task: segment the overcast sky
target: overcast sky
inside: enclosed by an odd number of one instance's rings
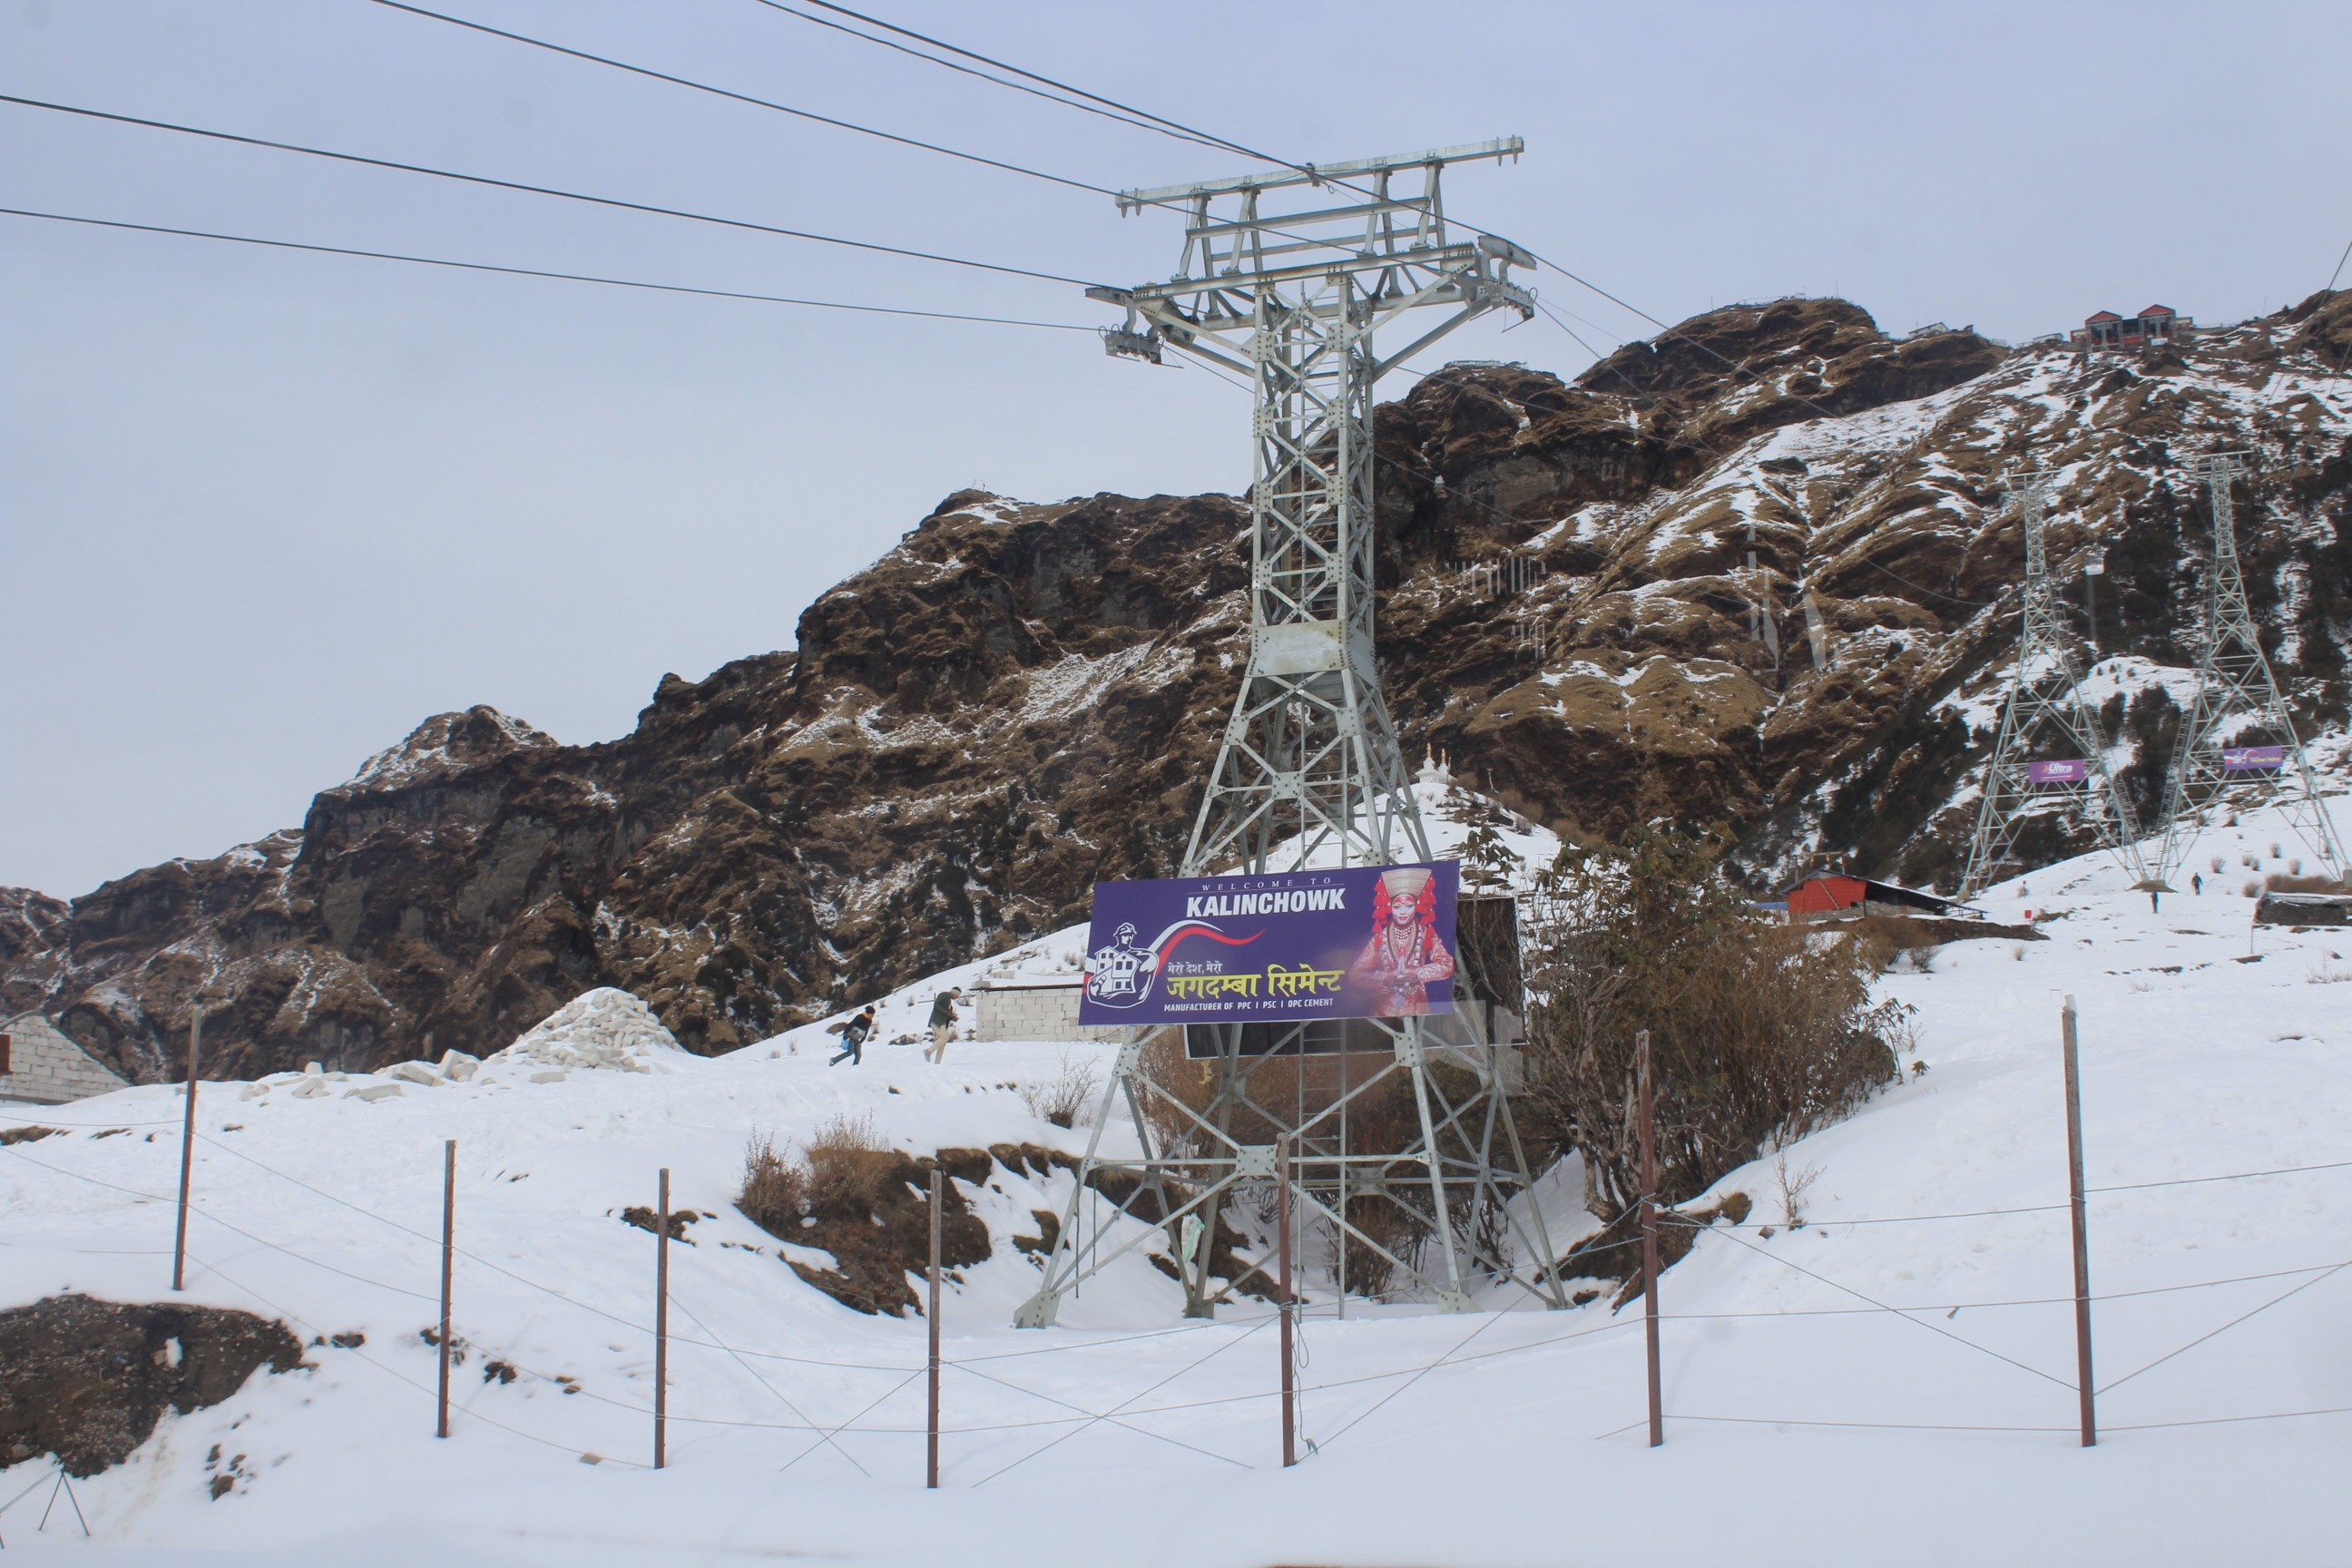
[[[1202,374],[1109,360],[1086,333],[891,318],[432,268],[0,216],[0,881],[70,896],[162,858],[208,855],[300,820],[309,799],[432,713],[487,701],[576,743],[623,735],[666,670],[698,679],[729,658],[790,646],[802,607],[967,485],[1032,498],[1235,489],[1247,479],[1246,397]],[[2014,339],[2158,300],[2208,321],[2244,318],[2321,288],[2352,231],[2352,5],[1462,4],[870,2],[859,8],[1293,160],[1330,160],[1520,134],[1525,160],[1462,169],[1447,186],[1452,212],[1517,239],[1667,321],[1733,300],[1840,292],[1896,331],[1937,319]],[[0,92],[1094,279],[1140,283],[1173,270],[1179,226],[1165,212],[1122,219],[1106,197],[908,149],[352,0],[0,0]],[[1093,326],[1110,319],[1073,288],[0,105],[0,205],[530,268]],[[446,0],[434,8],[720,86],[1116,189],[1243,172],[1250,162],[1038,101],[742,0]],[[1570,374],[1589,356],[1541,320],[1465,331],[1429,358],[1513,358]],[[1641,320],[1550,272],[1532,280],[1596,344],[1648,335]]]

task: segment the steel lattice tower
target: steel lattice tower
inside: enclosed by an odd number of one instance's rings
[[[1088,294],[1127,310],[1126,325],[1104,333],[1108,352],[1159,362],[1168,347],[1247,376],[1255,390],[1250,657],[1181,865],[1184,877],[1428,859],[1429,848],[1375,671],[1372,392],[1381,375],[1466,321],[1499,307],[1533,315],[1533,295],[1507,277],[1534,259],[1506,240],[1449,237],[1442,207],[1441,174],[1453,163],[1517,155],[1517,139],[1121,194],[1120,210],[1175,206],[1189,212],[1182,259],[1171,282]],[[1461,1215],[1502,1214],[1501,1196],[1529,1184],[1494,1048],[1439,1019],[1377,1020],[1375,1061],[1356,1079],[1349,1053],[1309,1056],[1308,1026],[1193,1026],[1196,1040],[1214,1036],[1214,1082],[1205,1109],[1191,1103],[1147,1063],[1143,1030],[1122,1047],[1039,1290],[1016,1319],[1024,1327],[1052,1324],[1063,1295],[1112,1260],[1164,1231],[1192,1316],[1213,1312],[1209,1236],[1237,1189],[1274,1176],[1278,1147],[1291,1151],[1297,1200],[1345,1247],[1369,1248],[1452,1310],[1469,1309],[1468,1272],[1511,1273],[1496,1245],[1459,1228]],[[1402,1078],[1418,1129],[1404,1150],[1360,1154],[1349,1142],[1349,1113]],[[1424,1227],[1430,1245],[1400,1254],[1357,1222],[1367,1199],[1391,1201]],[[1377,330],[1427,306],[1447,310],[1434,325],[1385,356],[1373,346]],[[1139,1160],[1102,1156],[1101,1132],[1123,1101],[1144,1146]],[[1531,1204],[1532,1234],[1507,1224],[1541,1272],[1554,1262]],[[1268,1062],[1289,1074],[1281,1096],[1252,1096],[1251,1079]],[[1339,1063],[1339,1086],[1307,1094],[1308,1062]],[[1274,214],[1267,196],[1302,192],[1303,208]],[[1558,1304],[1556,1277],[1528,1287]],[[1432,1074],[1433,1053],[1466,1070]]]
[[[2037,470],[2015,481],[2011,496],[2020,503],[2026,544],[2021,631],[2013,676],[2005,703],[1959,893],[1963,899],[1974,896],[2009,862],[2020,830],[2029,818],[2045,813],[2054,794],[2071,797],[2080,816],[2095,827],[2102,847],[2116,854],[2137,884],[2150,880],[2139,850],[2136,816],[2107,763],[2108,742],[2095,715],[2081,697],[2082,674],[2046,559],[2043,515],[2052,477]],[[2030,773],[2038,751],[2054,742],[2066,743],[2085,764],[2084,780],[2066,784],[2035,783]]]
[[[2214,544],[2207,608],[2207,642],[2197,670],[2197,690],[2179,731],[2167,793],[2165,834],[2159,856],[2159,875],[2166,878],[2181,867],[2201,832],[2209,811],[2225,797],[2240,809],[2285,803],[2293,830],[2336,877],[2347,870],[2344,848],[2320,800],[2288,709],[2261,645],[2246,595],[2235,537],[2232,484],[2252,472],[2242,452],[2210,455],[2199,467],[2210,496]],[[2235,745],[2278,745],[2284,754],[2277,770],[2230,770],[2224,763],[2224,736]]]

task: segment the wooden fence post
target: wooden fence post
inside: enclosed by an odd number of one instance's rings
[[[927,1489],[938,1489],[940,1481],[941,1333],[940,1316],[941,1290],[941,1239],[944,1173],[935,1164],[929,1174],[929,1386],[927,1447]]]
[[[660,1169],[656,1233],[656,1293],[654,1411],[654,1468],[658,1469],[666,1467],[666,1441],[668,1246],[670,1236],[670,1169]]]
[[[1649,1031],[1641,1030],[1636,1037],[1641,1178],[1640,1219],[1646,1349],[1649,1446],[1660,1446],[1664,1442],[1658,1297],[1659,1257],[1655,1195],[1656,1180],[1654,1098]]]
[[[199,1001],[194,1008],[189,1040],[184,1096],[184,1131],[172,1289],[178,1291],[184,1289],[185,1247],[189,1219],[192,1176],[193,1143],[197,1083],[202,1005]]]
[[[445,1144],[445,1177],[439,1331],[438,1405],[437,1437],[446,1438],[450,1435],[449,1399],[452,1356],[451,1336],[454,1233],[454,1188],[456,1140],[450,1139]]]
[[[2085,1188],[2082,1133],[2077,1042],[2077,1015],[2074,995],[2065,995],[2062,1014],[2063,1058],[2067,1131],[2078,1372],[2078,1395],[2081,1446],[2096,1446]]]

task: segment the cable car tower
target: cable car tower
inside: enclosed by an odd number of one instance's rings
[[[2048,572],[2042,516],[2053,477],[2037,469],[2012,481],[2011,497],[2020,503],[2026,546],[2021,631],[2012,674],[1958,896],[1972,898],[2007,865],[2025,821],[2048,810],[2053,796],[2072,796],[2077,809],[2138,885],[2150,879],[2138,847],[2139,830],[2128,800],[2107,765],[2108,742],[2095,714],[2081,697],[2082,672],[2063,617],[2058,588]],[[2072,751],[2069,758],[2036,760],[2036,752],[2055,743]]]
[[[1532,317],[1534,296],[1507,275],[1535,259],[1505,239],[1449,234],[1442,206],[1441,177],[1450,164],[1519,154],[1513,138],[1395,156],[1270,171],[1120,195],[1121,213],[1171,206],[1189,214],[1179,269],[1169,282],[1087,292],[1126,310],[1124,325],[1103,332],[1108,352],[1159,363],[1170,348],[1248,378],[1255,391],[1249,658],[1181,868],[1184,877],[1427,860],[1430,850],[1375,672],[1372,392],[1381,375],[1465,323],[1498,308]],[[1296,1200],[1338,1240],[1337,1256],[1382,1258],[1391,1279],[1411,1279],[1448,1310],[1469,1310],[1473,1271],[1510,1275],[1490,1226],[1465,1226],[1465,1217],[1504,1215],[1538,1278],[1526,1288],[1558,1304],[1561,1290],[1532,1204],[1528,1235],[1501,1200],[1529,1183],[1492,1045],[1463,1037],[1457,1016],[1328,1024],[1190,1026],[1186,1051],[1214,1072],[1203,1109],[1145,1061],[1146,1029],[1122,1047],[1038,1292],[1018,1312],[1022,1326],[1050,1326],[1064,1295],[1115,1258],[1164,1235],[1192,1316],[1213,1315],[1219,1219],[1239,1190],[1276,1176],[1277,1150],[1288,1150]],[[1350,1146],[1348,1125],[1402,1083],[1414,1129],[1402,1146],[1364,1154]],[[1139,1159],[1104,1156],[1101,1133],[1122,1101],[1144,1146]],[[1396,1229],[1360,1224],[1374,1199],[1404,1210],[1426,1241],[1399,1250]],[[1434,310],[1435,321],[1392,353],[1375,349],[1375,335],[1412,313]],[[1252,1078],[1275,1064],[1282,1092],[1253,1096]],[[1433,1074],[1431,1054],[1465,1070]]]
[[[2348,869],[2343,846],[2320,799],[2291,715],[2262,647],[2246,595],[2234,531],[2232,484],[2252,472],[2241,451],[2209,455],[2197,468],[2209,487],[2214,537],[2213,563],[2208,593],[2206,646],[2198,665],[2196,695],[2181,721],[2169,775],[2158,875],[2166,878],[2181,868],[2201,832],[2210,810],[2225,798],[2239,809],[2284,803],[2293,830],[2334,875],[2341,879]]]

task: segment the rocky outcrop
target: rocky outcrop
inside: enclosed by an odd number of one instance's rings
[[[302,1343],[281,1323],[238,1310],[160,1303],[115,1303],[79,1295],[63,1295],[0,1312],[0,1468],[52,1454],[68,1475],[88,1478],[121,1462],[152,1434],[166,1409],[184,1414],[230,1399],[262,1366],[281,1373],[303,1365]]]
[[[2012,630],[2022,542],[2000,503],[2002,473],[2031,460],[2060,469],[2051,547],[2064,574],[2094,540],[2110,552],[2099,613],[2113,721],[2141,747],[2132,785],[2152,799],[2172,722],[2163,682],[2193,655],[2206,521],[2185,459],[2220,444],[2254,449],[2264,468],[2240,508],[2250,587],[2307,713],[2340,724],[2352,628],[2352,384],[2336,366],[2350,295],[2325,296],[2149,360],[2086,361],[2060,347],[2009,350],[1966,331],[1890,339],[1844,300],[1789,300],[1717,310],[1609,356],[1571,383],[1523,365],[1448,366],[1377,413],[1383,681],[1410,752],[1431,747],[1532,816],[1586,834],[1658,816],[1727,826],[1759,880],[1832,853],[1872,873],[1948,879],[1995,674]],[[301,828],[208,860],[150,867],[71,902],[0,891],[0,996],[46,1012],[129,1077],[159,1077],[205,994],[208,1070],[223,1076],[496,1051],[566,1001],[601,984],[635,993],[688,1049],[718,1052],[1081,917],[1091,880],[1172,870],[1233,694],[1245,633],[1246,512],[1233,498],[1097,497],[1035,505],[971,491],[950,497],[885,556],[804,612],[795,650],[738,660],[698,683],[665,677],[628,737],[572,748],[488,708],[437,717],[315,801]],[[1498,597],[1463,567],[1514,558],[1536,564]]]

